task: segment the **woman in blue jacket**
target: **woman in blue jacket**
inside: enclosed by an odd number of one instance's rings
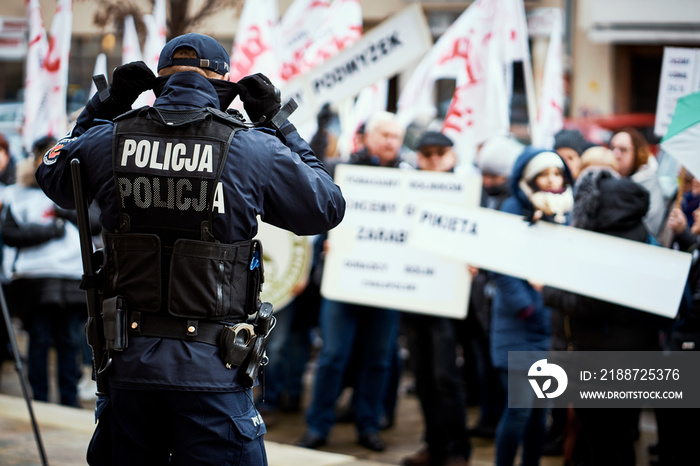
[[[508,351],[547,351],[550,345],[550,309],[544,306],[539,286],[534,286],[525,280],[497,273],[495,277],[497,288],[493,302],[491,329],[491,356],[507,394],[508,383],[517,384],[516,392],[525,399],[518,400],[518,406],[531,406],[526,408],[511,408],[507,405],[499,422],[496,433],[496,465],[513,465],[519,445],[523,446],[522,466],[537,465],[541,456],[546,428],[546,410],[531,408],[535,395],[527,380],[528,367],[508,364]],[[568,223],[568,215],[573,205],[573,197],[571,189],[571,175],[563,160],[554,152],[541,149],[527,148],[516,160],[510,180],[512,196],[505,200],[501,207],[501,211],[522,216],[531,221],[545,220],[560,223]],[[510,381],[507,374],[510,368],[511,372]]]

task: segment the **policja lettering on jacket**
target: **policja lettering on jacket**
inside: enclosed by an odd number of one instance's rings
[[[213,145],[191,140],[183,142],[177,141],[164,141],[161,148],[161,141],[146,138],[138,140],[125,138],[122,149],[120,166],[125,167],[149,168],[160,171],[171,171],[178,172],[182,170],[213,173],[213,156],[214,150]],[[217,150],[217,161],[219,155]]]
[[[153,206],[157,208],[203,211],[206,207],[210,195],[207,181],[203,179],[197,184],[197,180],[190,178],[171,178],[162,175],[180,175],[187,172],[201,174],[200,176],[208,178],[214,175],[214,165],[218,166],[220,154],[219,145],[203,140],[162,140],[144,137],[139,139],[129,138],[124,139],[120,152],[120,166],[130,170],[136,168],[143,172],[161,176],[148,177],[140,176],[132,180],[127,177],[120,176],[117,180],[123,206],[125,198],[132,196],[136,206],[144,209]],[[213,210],[219,213],[225,213],[225,208],[222,184],[218,182],[214,195]]]

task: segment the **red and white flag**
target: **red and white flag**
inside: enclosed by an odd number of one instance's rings
[[[51,114],[48,134],[58,137],[63,135],[67,129],[67,110],[66,106],[68,82],[68,74],[72,32],[72,0],[59,0],[48,37],[49,49],[44,64],[50,86],[50,108]]]
[[[283,80],[287,81],[304,72],[307,68],[305,62],[306,52],[313,46],[315,33],[321,23],[323,24],[331,4],[331,0],[295,0],[286,11],[279,23],[279,55],[281,62],[281,68],[280,73]]]
[[[147,34],[143,52],[143,60],[156,75],[157,73],[157,65],[159,60],[160,52],[166,44],[166,8],[164,0],[155,0],[152,15],[144,15],[143,18],[146,28]]]
[[[48,41],[41,14],[39,0],[26,0],[27,16],[29,20],[29,40],[26,60],[25,83],[24,119],[22,138],[25,150],[30,151],[34,141],[38,138],[37,134],[44,134],[48,131],[47,106],[49,92],[47,79],[43,70],[43,65],[48,49]]]
[[[437,79],[454,79],[456,88],[443,124],[443,132],[454,140],[456,146],[472,153],[477,145],[494,135],[507,134],[509,130],[509,72],[512,60],[522,59],[527,48],[518,41],[526,41],[527,33],[513,8],[524,8],[521,0],[477,0],[448,28],[417,67],[405,87],[398,101],[398,115],[405,125],[419,117],[433,118],[436,113],[433,97],[433,87]]]
[[[122,64],[125,64],[143,60],[143,57],[133,16],[127,15],[124,19],[124,28],[122,46]]]
[[[362,9],[359,0],[296,0],[289,8],[280,21],[279,28],[280,37],[281,77],[287,81],[319,65],[346,47],[355,43],[362,35]]]
[[[304,55],[304,64],[307,69],[312,69],[338,53],[346,47],[352,45],[362,37],[363,24],[362,17],[362,9],[359,0],[334,0],[330,7],[326,11],[324,20],[320,27],[316,28],[310,45]]]
[[[59,0],[48,37],[43,27],[38,1],[32,0],[27,3],[28,15],[30,19],[30,41],[27,59],[27,78],[25,84],[25,123],[23,131],[24,149],[29,150],[36,139],[47,136],[61,137],[67,130],[67,110],[66,105],[68,81],[68,65],[72,32],[72,0]]]
[[[561,10],[553,8],[551,10],[552,20],[552,26],[542,82],[538,112],[537,123],[532,139],[532,144],[538,147],[552,148],[554,144],[554,135],[563,128],[563,111],[564,101],[563,78],[563,19]]]
[[[278,12],[277,0],[247,0],[244,5],[240,17],[231,55],[231,62],[230,81],[236,82],[246,76],[257,73],[263,73],[274,83],[278,83],[280,79],[280,67],[276,52],[278,43],[276,26],[279,17]]]

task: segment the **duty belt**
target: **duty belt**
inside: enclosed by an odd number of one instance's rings
[[[130,312],[128,327],[129,333],[137,335],[154,337],[180,339],[180,340],[200,342],[218,346],[221,332],[227,324],[207,321],[182,319],[166,316],[156,315],[137,312]]]

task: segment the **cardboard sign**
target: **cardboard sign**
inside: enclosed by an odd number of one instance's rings
[[[658,97],[654,132],[656,136],[663,137],[672,119],[678,98],[696,91],[700,89],[700,49],[673,47],[665,47],[664,51]]]
[[[324,103],[333,103],[357,95],[364,88],[372,85],[381,79],[393,76],[403,70],[427,52],[433,44],[428,24],[418,4],[408,7],[399,13],[363,35],[362,39],[304,75],[287,83],[282,90],[283,99],[295,98],[299,106],[296,112],[290,116],[290,121],[297,125],[314,119]]]
[[[433,203],[425,203],[420,206],[409,236],[409,245],[430,252],[457,259],[478,267],[536,282],[672,318],[676,315],[687,277],[691,261],[690,254],[565,226],[542,222],[531,225],[519,216],[481,208],[467,209]]]
[[[336,182],[342,189],[347,205],[345,217],[339,226],[329,232],[329,247],[325,261],[321,292],[324,297],[335,300],[386,308],[458,318],[466,317],[470,285],[468,270],[463,262],[439,256],[408,245],[410,227],[416,214],[417,204],[426,199],[460,207],[478,206],[481,192],[481,181],[479,176],[387,168],[340,165],[336,168]]]

